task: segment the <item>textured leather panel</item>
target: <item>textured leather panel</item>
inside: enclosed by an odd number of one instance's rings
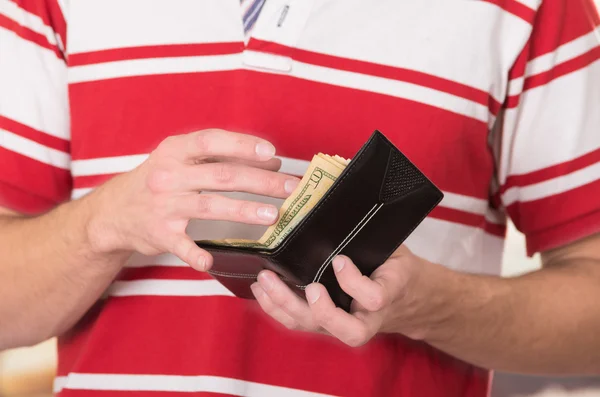
[[[305,296],[301,287],[317,280],[326,287],[335,303],[346,311],[350,309],[351,298],[340,289],[330,265],[332,258],[339,253],[348,254],[365,275],[369,275],[384,262],[441,200],[444,195],[377,130],[358,153],[330,190],[315,207],[275,250],[267,252],[244,248],[220,247],[197,243],[214,255],[213,275],[237,296],[245,298],[252,298],[249,287],[260,270],[267,268],[279,273],[300,296]]]

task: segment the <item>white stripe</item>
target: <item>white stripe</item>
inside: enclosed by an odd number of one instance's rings
[[[281,159],[282,163],[281,167],[280,172],[292,175],[303,176],[307,169],[310,163],[309,161],[296,159],[292,158],[282,157],[277,157]]]
[[[542,0],[513,0],[524,5],[535,11],[536,10],[537,10],[541,1]]]
[[[525,75],[527,77],[542,73],[550,70],[559,64],[563,63],[588,52],[598,46],[600,42],[600,26],[593,31],[587,34],[562,45],[552,52],[538,57],[530,61],[527,65]]]
[[[45,146],[2,129],[0,129],[0,146],[12,151],[33,159],[49,165],[68,170],[70,167],[70,155],[64,152]]]
[[[115,281],[108,290],[107,295],[112,296],[120,297],[127,296],[193,296],[197,297],[204,296],[235,296],[216,280],[172,280],[150,279],[126,281]]]
[[[481,215],[485,214],[489,207],[488,200],[476,198],[454,193],[444,192],[444,197],[440,205],[440,206],[453,209],[471,213]]]
[[[0,14],[1,14],[16,22],[20,25],[44,36],[51,45],[58,45],[55,34],[52,28],[44,23],[40,17],[25,10],[17,6],[16,2],[8,1],[2,1],[0,4]]]
[[[68,88],[66,82],[67,68],[64,61],[58,58],[53,52],[30,41],[21,39],[10,31],[0,28],[0,115],[50,135],[66,140],[70,139],[68,96]],[[13,2],[0,1],[0,4],[13,4]]]
[[[85,24],[85,33],[71,35],[68,40],[69,54],[112,49],[193,43],[223,43],[241,41],[242,37],[240,9],[239,1],[200,0],[155,1],[141,0],[115,0],[87,1],[84,7],[79,6],[80,2],[73,0],[67,2],[69,19],[77,23]],[[106,24],[110,20],[110,27]],[[74,4],[69,8],[69,3]]]
[[[416,255],[434,263],[438,263],[458,271],[479,274],[501,275],[501,262],[504,242],[503,238],[487,233],[484,229],[429,217],[427,217],[405,241],[405,245]]]
[[[56,394],[60,392],[65,386],[67,384],[68,378],[67,376],[57,376],[54,378],[53,387],[53,392]]]
[[[94,189],[92,188],[76,188],[72,190],[71,195],[71,199],[74,200],[78,199],[84,196],[89,193]]]
[[[490,114],[487,106],[478,103],[464,98],[430,88],[406,82],[325,67],[294,61],[292,69],[295,77],[312,81],[377,93],[410,100],[422,103],[480,120],[484,122],[488,122]]]
[[[522,187],[513,187],[509,189],[502,195],[505,207],[517,201],[524,202],[531,201],[566,192],[593,182],[600,180],[600,162],[579,170],[572,173],[535,184]]]
[[[508,176],[526,174],[576,159],[600,148],[600,110],[600,60],[585,68],[568,74],[539,87],[525,91],[522,96],[520,107],[505,110],[501,147],[497,149],[500,153],[499,180],[500,184],[504,184]]]
[[[120,374],[95,374],[71,373],[66,377],[55,378],[54,391],[59,393],[62,389],[83,390],[122,391],[145,391],[182,392],[194,393],[203,392],[225,394],[249,397],[327,397],[328,395],[284,387],[276,386],[230,378],[213,376],[196,376]]]
[[[525,79],[525,77],[521,77],[510,80],[508,87],[508,96],[513,96],[518,95],[523,91],[523,87]]]
[[[75,177],[84,176],[89,176],[127,172],[132,170],[146,160],[148,156],[147,154],[140,154],[138,155],[133,155],[98,158],[82,160],[73,160],[71,167],[73,176]]]
[[[229,55],[201,56],[158,58],[126,60],[71,67],[69,70],[69,83],[77,83],[115,78],[149,75],[179,73],[209,72],[216,71],[225,71],[237,69],[241,67],[240,54],[231,54]]]

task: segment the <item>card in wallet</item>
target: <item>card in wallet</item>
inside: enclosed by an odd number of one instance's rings
[[[209,273],[238,297],[253,299],[250,287],[261,270],[269,269],[277,273],[286,284],[300,296],[304,298],[304,288],[311,283],[318,282],[325,286],[335,304],[346,311],[350,311],[351,297],[340,288],[331,266],[332,259],[339,254],[347,255],[367,277],[394,252],[443,198],[443,193],[403,154],[380,131],[375,131],[319,201],[281,241],[277,246],[270,248],[257,246],[241,247],[223,245],[208,241],[196,241],[197,245],[210,252],[215,260]]]

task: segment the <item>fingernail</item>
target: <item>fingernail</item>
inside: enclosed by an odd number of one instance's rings
[[[286,193],[290,194],[295,190],[299,183],[299,180],[295,179],[290,179],[285,181],[284,186]]]
[[[270,207],[260,207],[257,211],[257,216],[261,219],[269,221],[273,221],[277,218],[278,212],[276,208],[272,207],[268,206]]]
[[[197,261],[197,265],[201,271],[205,271],[206,267],[206,258],[202,256],[200,257],[199,257]]]
[[[272,158],[275,154],[276,150],[275,148],[272,144],[265,142],[261,142],[256,145],[255,150],[257,154],[261,157],[268,158]]]
[[[312,304],[313,304],[319,299],[320,295],[320,290],[318,286],[313,284],[312,284],[307,287],[305,291],[307,299],[311,305]]]
[[[336,256],[333,260],[332,262],[332,266],[333,266],[335,272],[338,273],[343,269],[345,264],[345,260],[344,258],[340,256]]]
[[[259,280],[260,285],[265,291],[269,291],[272,290],[273,286],[273,281],[269,275],[265,273],[260,273],[258,277],[258,282]]]

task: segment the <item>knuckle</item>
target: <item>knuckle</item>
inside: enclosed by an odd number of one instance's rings
[[[358,347],[362,346],[367,343],[368,339],[369,341],[369,336],[365,328],[358,328],[355,332],[344,340],[344,343],[351,347]]]
[[[331,321],[331,316],[327,315],[323,312],[319,312],[315,313],[315,319],[316,321],[322,328],[327,329],[331,325],[332,319]]]
[[[204,130],[197,133],[195,138],[195,142],[197,150],[202,153],[208,153],[210,152],[211,130]]]
[[[210,214],[213,210],[214,205],[214,201],[212,197],[204,195],[199,195],[197,199],[196,207],[196,211],[199,216]]]
[[[220,185],[228,185],[232,184],[235,179],[236,175],[236,171],[235,171],[234,167],[229,164],[223,163],[215,163],[213,168],[212,175],[213,180]]]
[[[281,190],[283,190],[283,184],[280,180],[280,179],[274,176],[270,175],[266,176],[260,181],[262,185],[269,192],[277,192]]]
[[[246,218],[251,218],[252,206],[250,203],[246,202],[236,202],[231,204],[230,209],[230,216],[237,219]]]
[[[383,309],[386,305],[387,300],[384,294],[382,289],[380,288],[378,291],[370,296],[368,301],[370,310],[377,311]]]
[[[299,325],[295,320],[289,319],[290,320],[286,320],[282,321],[283,324],[287,329],[291,330],[295,330],[299,329]]]
[[[151,170],[148,174],[146,184],[148,188],[151,192],[158,193],[166,192],[173,188],[175,181],[175,176],[173,172],[164,168],[158,168]]]
[[[159,151],[163,151],[168,149],[173,146],[175,141],[177,140],[176,136],[169,136],[166,138],[158,145],[157,150]]]

